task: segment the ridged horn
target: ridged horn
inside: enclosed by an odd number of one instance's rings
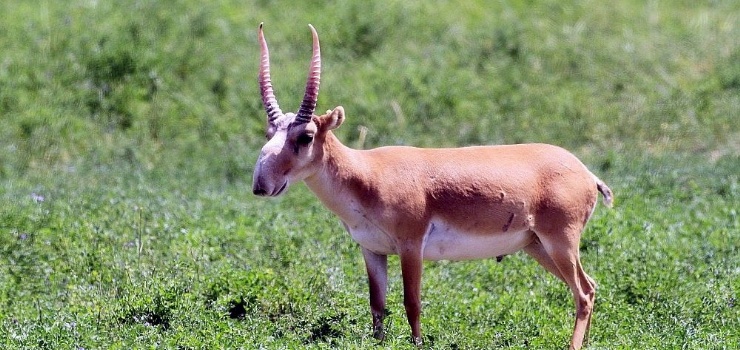
[[[309,67],[309,71],[303,100],[296,117],[296,122],[301,123],[305,123],[310,121],[315,110],[317,102],[320,82],[321,64],[320,45],[318,35],[314,27],[309,24],[309,26],[312,32],[313,46],[313,53],[311,62]]]
[[[259,73],[259,85],[263,104],[267,113],[268,123],[272,124],[277,118],[283,115],[273,91],[270,75],[269,50],[263,33],[263,23],[260,23],[258,36],[261,50],[261,57]]]

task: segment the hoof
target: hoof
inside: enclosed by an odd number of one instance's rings
[[[423,346],[423,342],[422,337],[413,337],[412,335],[412,342],[417,348],[421,348]]]
[[[385,333],[383,329],[381,328],[377,329],[376,328],[373,332],[373,338],[374,338],[382,342],[385,338]]]

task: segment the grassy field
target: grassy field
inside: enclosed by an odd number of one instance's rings
[[[309,22],[321,34],[324,69],[318,109],[344,105],[348,121],[336,132],[348,145],[367,148],[394,143],[426,147],[547,141],[566,147],[580,157],[616,194],[615,209],[599,206],[582,239],[581,252],[586,271],[600,284],[589,345],[595,349],[732,349],[740,347],[740,64],[740,3],[736,1],[625,1],[609,4],[592,1],[432,1],[338,2],[149,0],[97,1],[6,0],[0,6],[0,349],[246,348],[374,348],[361,251],[337,221],[302,184],[294,186],[283,199],[265,200],[251,196],[251,171],[263,139],[265,118],[257,88],[257,25],[263,21],[271,50],[273,82],[284,111],[298,109],[310,54]],[[565,348],[571,335],[573,304],[567,287],[522,253],[502,260],[425,263],[422,326],[428,349]],[[403,309],[398,258],[390,258],[387,338],[380,348],[412,348]]]

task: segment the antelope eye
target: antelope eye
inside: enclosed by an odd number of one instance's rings
[[[296,141],[298,145],[303,146],[305,146],[309,144],[313,141],[313,135],[304,133],[304,134],[299,135]]]

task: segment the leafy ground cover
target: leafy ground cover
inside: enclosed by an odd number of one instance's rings
[[[34,1],[0,2],[0,306],[0,348],[365,348],[377,346],[370,334],[365,275],[359,250],[334,217],[302,186],[294,186],[282,200],[258,200],[251,195],[251,169],[263,137],[264,116],[256,86],[257,57],[256,28],[263,21],[271,48],[275,89],[285,111],[296,107],[302,92],[310,50],[309,22],[321,33],[324,69],[319,109],[343,105],[349,116],[338,135],[350,145],[364,148],[390,144],[437,146],[548,141],[571,149],[611,186],[617,197],[615,209],[599,207],[582,240],[581,253],[586,269],[599,283],[590,348],[621,349],[646,348],[732,349],[740,346],[738,299],[740,292],[739,222],[740,111],[740,6],[735,1],[691,2],[626,1],[611,5],[587,1],[471,1],[460,4],[437,1],[338,2],[194,1]],[[423,327],[428,348],[564,348],[572,328],[572,301],[566,287],[521,253],[502,260],[425,264]],[[411,348],[402,303],[398,261],[391,258],[387,348]]]

